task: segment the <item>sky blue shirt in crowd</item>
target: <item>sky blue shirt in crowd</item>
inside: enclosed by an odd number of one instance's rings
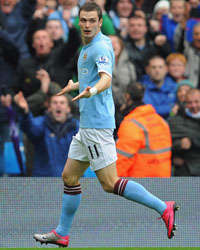
[[[99,32],[93,39],[90,43],[84,46],[83,47],[80,53],[78,63],[78,72],[79,88],[79,92],[81,92],[88,86],[93,87],[100,79],[99,73],[104,72],[112,77],[112,73],[114,65],[114,53],[110,39],[106,36]],[[80,99],[79,105],[80,115],[80,128],[94,128],[98,129],[111,128],[115,128],[115,119],[114,114],[115,112],[111,85],[109,88],[102,92],[89,98],[84,98]]]

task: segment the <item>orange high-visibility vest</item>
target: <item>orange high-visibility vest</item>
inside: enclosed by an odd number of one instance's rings
[[[126,116],[120,125],[118,132],[117,150],[118,158],[117,163],[117,167],[118,175],[124,177],[171,177],[171,150],[172,142],[171,135],[169,127],[167,123],[161,116],[157,114],[154,108],[150,105],[143,105],[137,107]]]

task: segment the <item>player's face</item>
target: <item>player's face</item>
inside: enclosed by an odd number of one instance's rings
[[[79,24],[80,26],[82,38],[86,41],[86,43],[91,41],[94,37],[100,31],[102,23],[102,19],[99,20],[99,19],[98,15],[96,11],[91,11],[87,12],[85,11],[81,11],[80,14]]]
[[[186,96],[186,107],[188,108],[191,113],[196,114],[200,112],[200,93],[198,92],[193,92],[195,93],[191,93]]]
[[[53,96],[51,99],[50,103],[49,110],[51,113],[53,117],[57,122],[61,122],[61,123],[66,121],[67,117],[67,116],[70,112],[70,109],[67,98],[64,96]]]

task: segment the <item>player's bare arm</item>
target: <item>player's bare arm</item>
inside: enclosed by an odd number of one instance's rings
[[[112,78],[106,73],[104,72],[100,72],[100,79],[93,88],[89,86],[85,89],[77,96],[72,99],[72,101],[74,101],[78,100],[82,98],[88,98],[95,94],[98,94],[102,92],[110,87]]]
[[[67,85],[59,92],[55,95],[59,96],[72,91],[75,90],[79,89],[79,82],[75,82],[75,83],[71,80],[69,80]]]

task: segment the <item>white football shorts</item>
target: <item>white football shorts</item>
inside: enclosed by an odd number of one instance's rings
[[[98,129],[84,128],[80,128],[78,133],[74,136],[70,146],[68,157],[69,158],[77,160],[89,162],[90,164],[91,169],[94,171],[104,168],[117,160],[116,145],[113,136],[113,129]]]

